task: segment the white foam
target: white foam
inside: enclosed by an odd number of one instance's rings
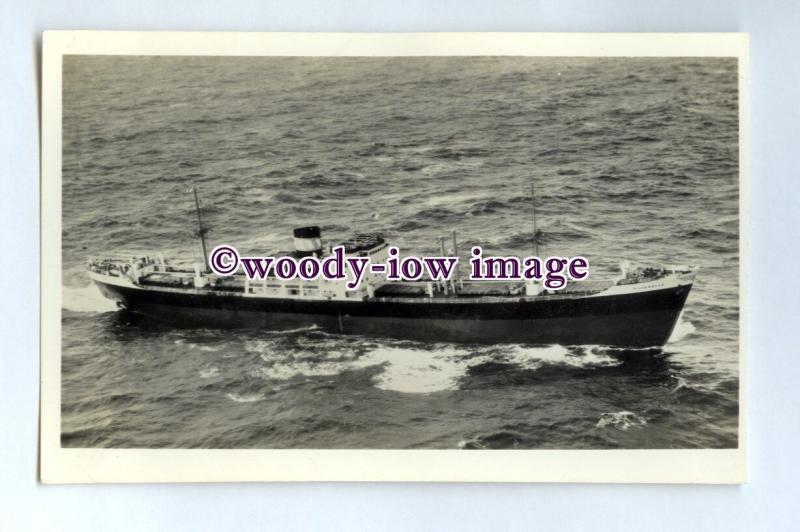
[[[286,380],[300,376],[310,377],[331,376],[344,372],[380,366],[382,370],[373,377],[376,388],[407,393],[428,393],[456,388],[458,378],[464,375],[469,367],[489,359],[486,356],[470,357],[468,351],[450,347],[440,347],[434,350],[393,347],[384,347],[373,349],[360,356],[344,350],[330,350],[321,355],[317,353],[269,353],[269,342],[253,342],[245,347],[250,351],[260,352],[259,357],[268,365],[258,369],[258,373],[265,378],[277,380]]]
[[[429,393],[457,388],[458,379],[464,375],[469,367],[485,361],[487,357],[466,357],[467,352],[449,348],[433,351],[403,348],[381,348],[370,352],[358,359],[354,364],[361,367],[383,366],[383,371],[375,376],[375,386],[380,389],[409,393]]]
[[[559,345],[539,347],[510,346],[500,351],[496,348],[484,349],[477,351],[449,344],[442,344],[429,348],[399,347],[391,346],[371,348],[359,356],[357,351],[339,348],[324,351],[303,349],[296,351],[275,350],[271,341],[249,341],[244,345],[247,350],[258,354],[267,365],[253,369],[253,375],[272,380],[287,380],[298,377],[318,377],[333,376],[343,372],[369,368],[380,368],[373,376],[374,385],[380,389],[406,393],[428,393],[457,389],[459,379],[467,374],[471,367],[490,361],[498,361],[517,365],[524,369],[535,370],[546,365],[559,365],[573,367],[593,367],[619,365],[621,361],[604,353],[601,347],[584,345],[578,353]]]
[[[258,394],[242,395],[230,393],[226,394],[228,398],[238,403],[247,403],[260,401],[264,399],[264,397],[262,394]]]
[[[457,445],[457,448],[462,450],[472,448],[485,449],[486,445],[478,439],[465,440],[461,440]]]
[[[204,379],[208,379],[216,377],[220,375],[220,370],[216,367],[212,367],[208,368],[199,370],[200,377]]]
[[[66,286],[62,287],[62,309],[78,312],[86,312],[99,313],[116,311],[118,308],[115,301],[105,298],[95,284],[91,284],[80,287],[70,287]]]
[[[319,325],[313,324],[309,326],[283,330],[279,330],[273,331],[277,334],[286,334],[302,332],[314,331],[320,329]]]
[[[673,395],[683,389],[691,390],[695,390],[699,389],[699,386],[695,384],[696,385],[690,384],[684,377],[676,376],[676,384],[672,391]]]
[[[692,333],[696,330],[695,326],[689,321],[684,318],[684,314],[682,311],[670,337],[668,343],[676,342],[684,338]]]
[[[634,427],[640,427],[646,425],[647,423],[646,419],[630,411],[618,411],[620,412],[608,413],[602,413],[596,425],[597,428],[602,428],[607,426],[611,426],[624,431]]]
[[[349,362],[325,361],[292,361],[277,362],[262,354],[260,357],[270,365],[258,369],[258,374],[262,377],[275,380],[287,380],[297,376],[317,377],[324,376],[334,376],[348,369]]]
[[[526,369],[538,369],[545,365],[563,365],[575,367],[618,366],[622,361],[609,355],[601,353],[598,346],[584,346],[581,354],[575,354],[563,346],[557,345],[543,347],[513,346],[506,355],[507,360]]]
[[[584,355],[574,355],[565,347],[558,345],[540,347],[511,346],[508,350],[500,355],[496,353],[475,354],[463,349],[452,347],[442,346],[433,351],[404,348],[384,348],[373,350],[352,363],[361,367],[382,365],[385,369],[375,377],[375,386],[381,389],[412,393],[429,393],[457,388],[459,378],[463,377],[471,367],[494,360],[503,360],[526,369],[534,370],[546,365],[566,365],[574,367],[619,365],[620,361],[610,356],[600,353],[595,349],[587,348]]]

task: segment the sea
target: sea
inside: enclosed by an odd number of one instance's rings
[[[275,57],[65,56],[63,71],[63,155],[61,441],[64,447],[154,448],[590,449],[637,448],[735,448],[739,442],[739,272],[740,240],[737,61],[729,58]],[[197,188],[211,245],[226,243],[260,256],[292,248],[292,227],[317,224],[331,244],[360,232],[380,232],[404,254],[436,254],[440,238],[456,230],[462,251],[481,244],[485,255],[532,255],[532,183],[535,189],[540,255],[585,256],[590,261],[590,279],[612,279],[634,265],[690,265],[699,269],[696,281],[671,340],[662,348],[620,353],[598,345],[475,345],[334,334],[312,326],[286,331],[177,327],[115,307],[90,283],[85,267],[87,258],[106,255],[161,254],[190,262],[200,261],[192,187]]]

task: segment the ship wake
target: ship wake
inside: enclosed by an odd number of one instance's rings
[[[66,286],[62,287],[62,309],[75,312],[92,313],[97,313],[112,312],[118,310],[116,303],[112,300],[105,298],[95,284],[90,284],[85,286],[75,287]]]
[[[511,346],[471,348],[452,344],[412,344],[404,342],[393,345],[379,345],[361,338],[353,349],[343,349],[330,338],[326,340],[302,342],[289,348],[261,340],[247,342],[245,347],[248,351],[258,354],[262,363],[253,371],[263,378],[272,381],[282,381],[300,378],[331,377],[347,372],[370,371],[372,385],[381,390],[414,394],[424,394],[459,389],[463,379],[477,372],[479,368],[499,364],[513,371],[536,371],[545,367],[574,369],[616,366],[622,362],[598,346],[585,346],[570,348],[557,345],[536,347],[516,345]]]

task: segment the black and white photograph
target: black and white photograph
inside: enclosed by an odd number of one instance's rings
[[[60,236],[60,366],[58,370],[58,446],[63,449],[232,450],[448,450],[461,454],[540,450],[737,450],[741,443],[741,223],[740,57],[734,56],[645,56],[505,55],[271,55],[64,53],[61,65]],[[445,278],[429,268],[445,256],[457,259]],[[256,258],[268,256],[275,269],[253,273]]]

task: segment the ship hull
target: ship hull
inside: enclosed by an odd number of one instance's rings
[[[229,327],[261,327],[271,329],[286,329],[314,325],[333,332],[350,333],[422,340],[475,343],[514,343],[580,345],[591,344],[638,348],[664,345],[671,335],[691,287],[686,285],[635,293],[567,298],[492,298],[488,300],[457,301],[399,298],[380,298],[363,300],[315,300],[247,297],[231,294],[165,291],[115,285],[95,280],[102,292],[131,311],[155,317],[168,322]]]

